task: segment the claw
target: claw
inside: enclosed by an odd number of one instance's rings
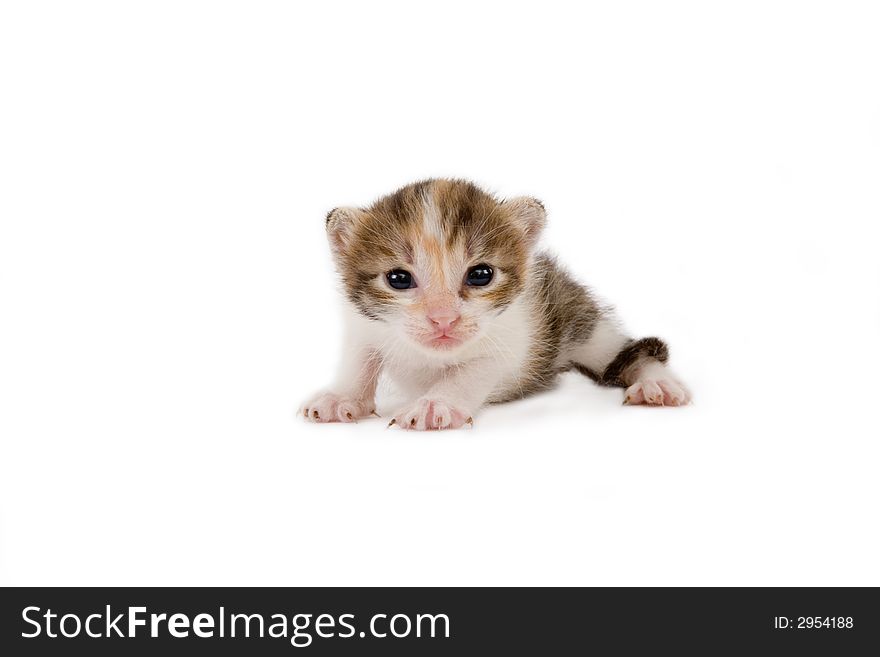
[[[353,419],[353,417],[351,413],[350,412],[346,412],[346,416],[349,421],[352,421]]]
[[[474,422],[472,417],[468,417],[466,421],[465,420],[465,424],[469,424],[473,429]]]
[[[623,401],[623,405],[629,405],[631,400],[630,396],[627,395],[624,399]]]
[[[315,410],[314,412],[313,410],[312,417],[315,419],[319,419],[319,414],[317,410]]]
[[[391,427],[396,424],[396,419],[392,419],[386,427],[386,429]]]

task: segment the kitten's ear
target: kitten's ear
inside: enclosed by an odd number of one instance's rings
[[[349,245],[352,237],[353,229],[357,221],[361,211],[356,208],[350,207],[341,207],[332,209],[326,216],[326,228],[329,240],[334,253],[344,253]]]
[[[503,204],[508,208],[513,219],[519,223],[522,228],[527,241],[530,247],[536,243],[546,223],[546,212],[543,204],[538,199],[523,196],[505,200]]]

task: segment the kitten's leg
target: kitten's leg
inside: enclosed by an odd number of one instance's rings
[[[666,345],[656,337],[635,340],[627,336],[611,318],[606,316],[599,319],[588,339],[571,348],[571,361],[575,368],[601,384],[626,388],[624,403],[675,406],[686,404],[690,401],[690,393],[684,385],[667,367],[668,351]]]
[[[479,358],[444,370],[435,383],[431,385],[424,395],[400,409],[393,417],[389,426],[395,425],[408,430],[454,429],[473,424],[473,416],[478,409],[485,404],[490,394],[501,379],[501,374],[497,371],[497,364],[490,359]]]
[[[329,390],[318,394],[301,407],[300,411],[305,418],[315,422],[353,422],[360,418],[366,417],[375,412],[375,394],[382,361],[379,351],[362,344],[347,343],[344,350],[343,357],[334,385]]]

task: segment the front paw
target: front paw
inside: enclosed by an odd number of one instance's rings
[[[690,394],[685,385],[671,375],[642,376],[625,391],[624,405],[637,405],[641,404],[653,406],[681,406],[690,402]]]
[[[444,401],[427,398],[422,398],[395,415],[388,426],[397,425],[404,429],[411,430],[427,430],[454,429],[473,424],[472,413],[460,407]]]
[[[367,417],[372,414],[375,410],[371,402],[356,399],[333,393],[321,393],[303,406],[300,411],[305,418],[311,421],[322,423],[329,422],[354,422],[361,418]]]

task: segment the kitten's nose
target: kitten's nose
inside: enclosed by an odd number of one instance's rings
[[[454,310],[450,309],[438,309],[427,312],[427,316],[431,323],[437,328],[445,332],[461,318],[460,314]]]

